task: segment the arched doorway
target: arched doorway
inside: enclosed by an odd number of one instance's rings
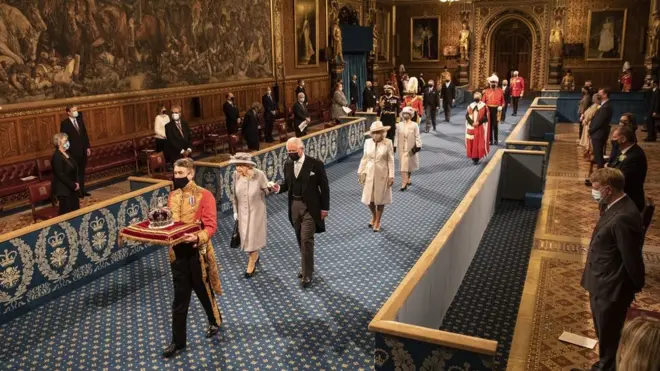
[[[511,18],[502,23],[496,28],[492,34],[492,53],[493,57],[492,70],[497,72],[502,80],[505,76],[509,79],[508,73],[511,69],[518,70],[523,77],[529,78],[531,72],[532,50],[532,33],[529,27],[523,22],[515,18]]]

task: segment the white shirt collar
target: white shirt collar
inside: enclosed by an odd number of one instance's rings
[[[301,155],[298,161],[295,161],[295,163],[302,165],[304,162],[305,158],[305,154],[303,153],[302,157]]]
[[[627,148],[622,150],[621,153],[622,154],[624,154],[631,148],[633,147],[631,146]]]
[[[607,209],[611,208],[611,207],[622,199],[626,196],[625,192],[621,197],[618,198],[608,205]]]
[[[603,100],[600,105],[601,106],[603,106],[607,101],[608,103],[609,99],[605,100]]]

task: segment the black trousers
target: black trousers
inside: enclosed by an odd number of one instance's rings
[[[161,139],[157,138],[156,141],[156,152],[163,152],[165,149],[166,139]]]
[[[599,366],[602,371],[616,371],[616,355],[628,308],[629,308],[633,300],[619,300],[614,302],[608,301],[590,294],[590,305],[596,334],[599,341]]]
[[[381,115],[381,121],[383,124],[383,126],[390,126],[390,128],[387,133],[387,138],[391,140],[393,140],[395,136],[396,130],[396,114],[384,113],[382,114]]]
[[[433,129],[436,129],[436,120],[437,108],[432,106],[426,106],[425,109],[425,116],[426,114],[425,123],[426,131],[428,131],[432,125]]]
[[[509,104],[510,103],[506,102],[505,103],[502,110],[501,120],[504,121],[505,121],[507,109]]]
[[[447,102],[443,101],[443,106],[445,118],[445,121],[449,122],[450,121],[452,105],[451,102]]]
[[[274,121],[274,116],[270,115],[271,116],[264,116],[265,125],[264,130],[265,141],[269,143],[274,141],[272,136]]]
[[[607,137],[606,135],[605,138],[599,139],[601,138],[591,138],[591,144],[592,142],[594,161],[599,169],[604,167],[605,163],[604,157],[603,155],[606,143]]]
[[[490,141],[489,139],[490,144],[497,144],[498,142],[498,122],[497,117],[498,111],[498,107],[488,107],[490,116]]]
[[[82,195],[86,192],[85,183],[85,172],[87,160],[87,158],[86,153],[85,155],[79,156],[70,156],[73,158],[77,165],[78,175],[78,182],[80,187],[80,191]]]
[[[579,133],[578,138],[581,138],[583,133],[583,127],[582,122],[580,122],[578,123],[579,127]]]
[[[520,97],[512,97],[513,107],[513,115],[517,115],[519,101],[520,99]]]
[[[192,291],[194,291],[206,313],[210,325],[217,325],[213,312],[212,301],[215,298],[212,290],[210,296],[202,279],[202,274],[200,262],[199,251],[190,244],[179,244],[174,247],[176,258],[171,267],[173,279],[174,293],[174,299],[172,307],[172,342],[181,347],[186,345],[186,329],[187,315],[191,298]]]
[[[647,118],[647,138],[653,140],[653,139],[657,139],[656,126],[656,121],[652,116],[652,114],[649,114]]]
[[[75,193],[68,196],[58,196],[59,211],[59,215],[62,215],[80,209],[80,199],[77,193]]]

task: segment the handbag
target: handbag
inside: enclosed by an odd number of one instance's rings
[[[241,242],[239,230],[239,224],[237,219],[235,223],[233,232],[231,237],[230,244],[230,248],[237,248],[240,246]]]
[[[416,144],[412,149],[412,153],[415,154],[419,152],[420,150],[421,152],[421,147],[417,147]]]

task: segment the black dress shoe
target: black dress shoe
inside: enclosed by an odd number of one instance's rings
[[[206,332],[206,338],[211,338],[215,336],[219,331],[219,326],[213,325],[209,325],[209,326]]]
[[[88,192],[84,192],[83,195],[85,197],[91,197],[91,194]]]
[[[304,288],[306,288],[310,286],[312,282],[312,279],[310,278],[303,278],[301,281],[301,286]]]
[[[181,346],[177,346],[176,344],[172,343],[162,352],[162,356],[166,358],[170,358],[174,356],[177,352],[186,348],[186,346],[185,345]]]
[[[302,272],[299,272],[297,276],[299,278],[297,279],[302,279],[303,275],[302,276]]]

